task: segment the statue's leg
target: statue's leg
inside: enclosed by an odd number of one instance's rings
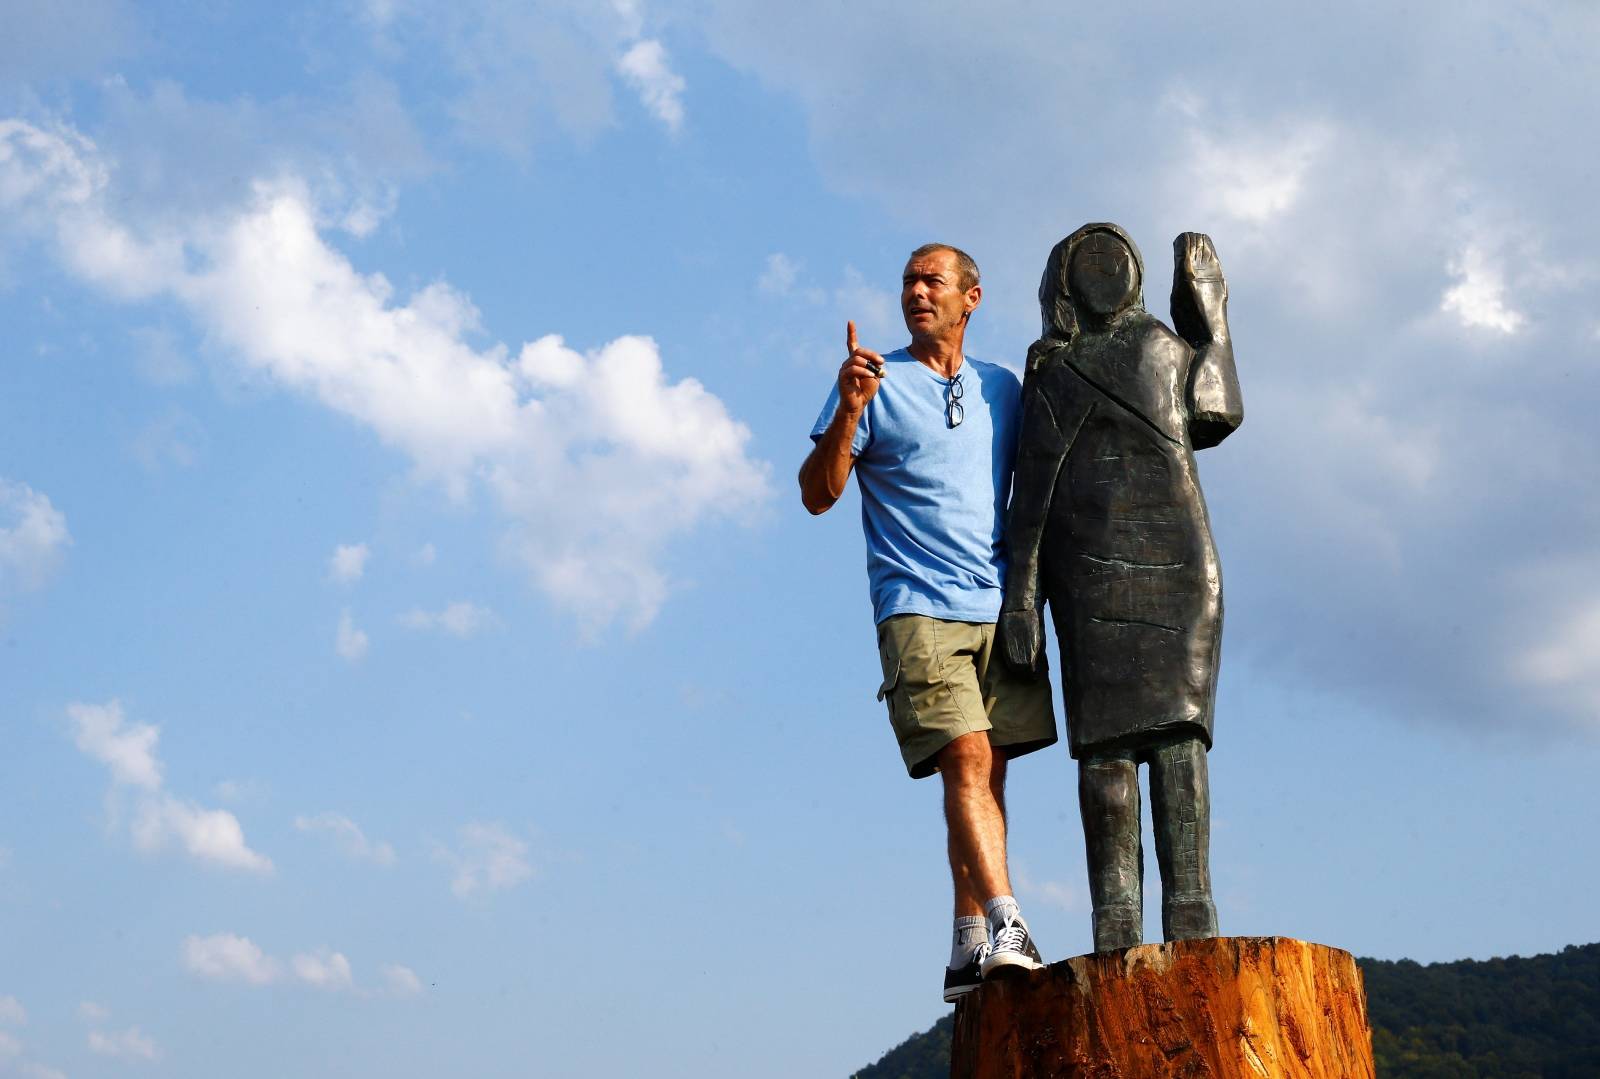
[[[1150,780],[1154,835],[1163,891],[1162,914],[1165,940],[1210,938],[1217,935],[1217,920],[1209,874],[1209,788],[1206,748],[1198,738],[1190,738],[1159,746],[1150,759]]]
[[[1142,942],[1142,885],[1143,867],[1137,763],[1130,754],[1090,756],[1079,763],[1079,795],[1088,865],[1096,952],[1104,952],[1135,946]]]

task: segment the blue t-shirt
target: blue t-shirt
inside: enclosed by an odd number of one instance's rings
[[[1001,366],[966,358],[958,372],[963,421],[952,429],[946,419],[952,385],[903,349],[885,355],[886,374],[858,424],[853,444],[867,550],[868,575],[876,623],[896,614],[915,613],[953,621],[995,622],[1001,606],[1005,567],[1002,527],[1010,486],[1019,425],[1021,386],[1016,376]],[[839,402],[836,383],[810,435],[817,441],[831,422]]]

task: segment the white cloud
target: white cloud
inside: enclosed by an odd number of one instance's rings
[[[104,1006],[92,1001],[85,1000],[80,1003],[78,1010],[80,1018],[91,1023],[102,1023],[110,1017],[110,1010]]]
[[[437,552],[434,543],[429,542],[422,545],[414,554],[412,559],[415,564],[422,567],[432,566],[437,558]]]
[[[294,956],[291,963],[295,976],[303,982],[316,988],[332,991],[350,990],[353,986],[353,978],[350,964],[342,953],[324,951],[317,953],[302,953]]]
[[[1484,249],[1469,244],[1449,265],[1449,272],[1460,280],[1446,291],[1440,301],[1440,309],[1457,317],[1462,325],[1469,329],[1484,329],[1507,335],[1515,334],[1524,324],[1525,316],[1507,305],[1504,274]]]
[[[135,813],[131,828],[135,846],[146,851],[159,851],[173,838],[194,858],[226,867],[259,873],[271,873],[273,868],[271,860],[247,847],[241,824],[232,812],[220,809],[210,809],[168,794],[144,800]]]
[[[182,944],[182,962],[191,974],[217,981],[239,981],[254,985],[266,985],[276,980],[281,974],[280,964],[247,938],[227,933],[220,933],[205,937],[188,936]]]
[[[534,872],[528,858],[528,844],[499,823],[472,822],[460,829],[458,850],[439,848],[438,857],[455,868],[450,890],[459,898],[465,900],[475,895],[508,889],[530,878]]]
[[[341,612],[336,632],[335,644],[336,652],[347,661],[357,662],[364,658],[368,651],[369,641],[367,634],[355,626],[350,611],[346,609]]]
[[[612,7],[621,22],[623,34],[630,38],[638,38],[643,32],[643,14],[638,0],[612,0]]]
[[[345,954],[327,949],[293,954],[287,965],[268,954],[248,938],[228,933],[219,933],[207,937],[189,936],[183,941],[182,954],[184,966],[190,973],[209,980],[238,982],[258,986],[280,983],[287,978],[313,988],[330,991],[350,991],[355,988],[351,964]]]
[[[49,498],[25,484],[0,478],[0,595],[8,591],[36,589],[46,584],[60,564],[66,547],[72,543],[64,515],[53,506]],[[0,201],[4,195],[4,177],[0,174]]]
[[[518,371],[529,384],[546,389],[569,390],[581,384],[587,366],[583,357],[565,345],[564,339],[557,335],[549,335],[524,345],[517,361]]]
[[[328,575],[333,581],[344,584],[352,583],[361,580],[370,552],[368,546],[364,543],[348,545],[337,545],[329,561]]]
[[[418,630],[439,630],[461,638],[467,638],[495,624],[496,618],[491,609],[465,601],[457,601],[436,612],[414,609],[402,615],[399,621],[408,628]]]
[[[107,766],[113,779],[113,804],[120,789],[127,788],[134,802],[129,830],[136,848],[146,852],[158,851],[173,839],[193,858],[225,867],[267,874],[273,869],[271,860],[249,848],[237,817],[225,810],[209,809],[163,790],[163,768],[155,753],[160,731],[154,724],[127,724],[119,701],[114,700],[101,705],[72,702],[66,708],[75,743],[82,752]]]
[[[0,1023],[15,1025],[20,1025],[26,1022],[27,1018],[26,1011],[18,999],[12,995],[0,996]]]
[[[21,1041],[16,1036],[4,1031],[0,1031],[0,1061],[20,1055],[23,1048]]]
[[[1594,598],[1554,620],[1541,637],[1512,654],[1511,674],[1522,683],[1570,700],[1578,713],[1587,715],[1592,723],[1600,725],[1600,598]]]
[[[408,967],[398,964],[389,964],[382,967],[381,971],[390,992],[398,996],[410,996],[420,994],[423,988],[420,978]]]
[[[386,191],[381,199],[358,197],[337,220],[337,227],[357,238],[364,238],[370,235],[389,217],[393,214],[398,205],[398,196],[392,191]]]
[[[159,728],[149,724],[126,724],[120,701],[113,700],[101,706],[74,701],[65,708],[72,723],[75,743],[80,750],[109,767],[115,782],[153,791],[159,790],[163,782],[161,765],[155,754]]]
[[[771,295],[780,296],[787,295],[793,288],[798,278],[799,266],[785,254],[780,252],[767,255],[764,269],[757,282],[757,286],[760,291]]]
[[[331,835],[341,850],[352,858],[375,862],[381,865],[392,865],[397,858],[393,848],[388,842],[374,842],[368,839],[360,827],[351,818],[335,813],[328,812],[313,816],[298,816],[293,823],[298,830],[308,832],[325,832]]]
[[[1291,210],[1302,197],[1308,176],[1333,141],[1332,132],[1325,124],[1301,122],[1284,132],[1219,135],[1197,126],[1191,131],[1191,166],[1183,180],[1189,191],[1198,193],[1210,212],[1247,225],[1266,225]]]
[[[159,1058],[160,1052],[154,1040],[140,1031],[136,1025],[120,1032],[91,1031],[88,1035],[88,1046],[95,1054],[126,1059],[140,1059],[153,1061]]]
[[[684,79],[672,70],[663,46],[653,38],[636,42],[618,61],[617,69],[639,96],[643,104],[674,134],[681,129],[684,118],[682,95],[686,87]]]
[[[769,498],[767,467],[746,455],[750,434],[696,379],[668,380],[657,347],[649,338],[625,337],[583,354],[550,335],[513,354],[503,344],[475,350],[466,340],[479,331],[479,313],[466,298],[443,283],[430,284],[401,303],[383,276],[362,274],[323,238],[310,192],[292,181],[259,186],[244,210],[136,228],[114,215],[108,174],[95,147],[71,130],[47,131],[15,120],[0,122],[0,209],[19,227],[45,233],[69,271],[116,298],[178,300],[205,335],[250,370],[358,421],[411,459],[418,475],[464,497],[480,477],[515,527],[510,547],[526,564],[533,583],[593,631],[620,617],[636,628],[651,621],[670,588],[662,563],[669,542],[712,518],[744,518]]]

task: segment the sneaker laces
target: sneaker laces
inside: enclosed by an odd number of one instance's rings
[[[1028,941],[1028,932],[1026,926],[1018,919],[1008,919],[994,937],[993,952],[1024,952]]]
[[[991,953],[991,947],[987,940],[977,944],[966,954],[966,958],[961,967],[947,968],[953,970],[960,970],[975,964],[980,967]]]

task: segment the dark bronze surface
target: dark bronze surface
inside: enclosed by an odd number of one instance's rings
[[[1016,669],[1038,673],[1042,667],[1042,609],[1048,602],[1059,641],[1070,753],[1080,762],[1080,794],[1095,911],[1097,951],[1140,943],[1142,915],[1137,765],[1149,762],[1167,937],[1175,940],[1216,934],[1207,863],[1209,815],[1205,755],[1211,744],[1222,613],[1221,574],[1192,451],[1217,444],[1242,422],[1242,408],[1226,317],[1227,288],[1209,237],[1189,232],[1177,237],[1171,304],[1175,332],[1144,310],[1144,262],[1130,237],[1116,225],[1091,223],[1053,248],[1039,290],[1045,332],[1029,352],[1023,422],[1007,528],[1010,562],[1000,629],[1003,657]]]

